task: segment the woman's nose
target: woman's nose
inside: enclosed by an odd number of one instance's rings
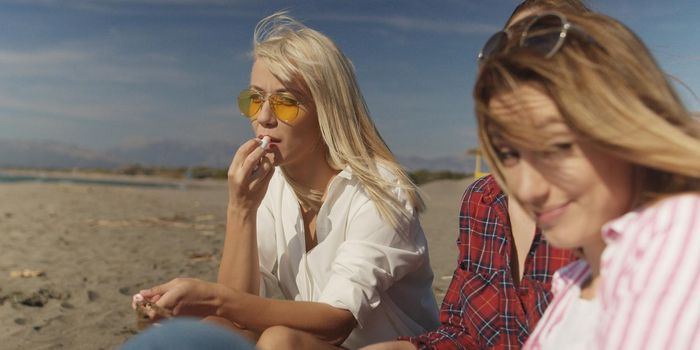
[[[276,125],[277,121],[276,117],[272,108],[272,106],[269,100],[265,100],[262,105],[256,116],[256,118],[259,124],[263,125],[268,127]]]
[[[537,208],[542,206],[546,202],[549,191],[549,184],[539,169],[531,164],[530,162],[521,160],[517,177],[516,185],[513,192],[519,200],[531,208]]]

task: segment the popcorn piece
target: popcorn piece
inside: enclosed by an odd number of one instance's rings
[[[132,301],[136,304],[143,303],[144,299],[144,297],[140,294],[135,294],[134,296],[133,294]]]

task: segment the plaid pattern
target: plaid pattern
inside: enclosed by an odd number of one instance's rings
[[[525,263],[525,271],[520,285],[516,286],[512,277],[510,265],[510,251],[514,249],[508,216],[506,197],[492,177],[488,176],[474,182],[464,193],[459,218],[459,236],[457,242],[459,249],[459,266],[455,271],[440,311],[441,326],[436,330],[419,336],[400,338],[410,341],[419,349],[519,349],[525,341],[544,311],[551,298],[551,274],[575,259],[570,252],[550,247],[544,240],[539,229],[536,233]]]

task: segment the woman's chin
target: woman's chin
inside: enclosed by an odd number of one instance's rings
[[[547,242],[551,245],[558,248],[565,249],[573,249],[577,248],[581,246],[580,240],[574,239],[571,235],[570,229],[567,234],[567,230],[556,228],[558,227],[551,227],[553,228],[542,229],[542,232]]]

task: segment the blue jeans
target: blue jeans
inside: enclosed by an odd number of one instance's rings
[[[176,318],[162,323],[161,326],[154,326],[128,340],[121,348],[121,350],[163,350],[167,349],[180,350],[200,349],[217,350],[255,350],[254,345],[232,331],[217,325],[208,322],[204,322],[190,318]]]

